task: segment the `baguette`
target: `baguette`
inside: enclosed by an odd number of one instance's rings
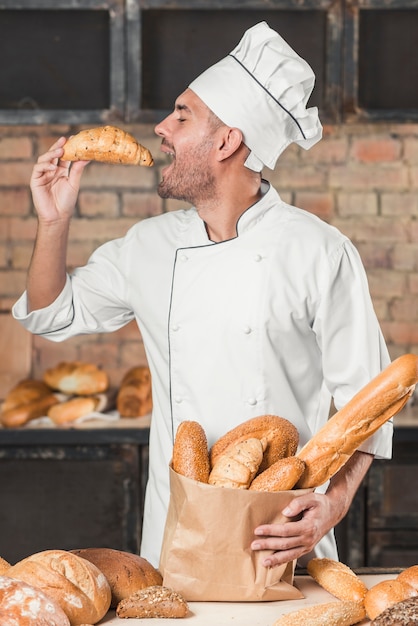
[[[224,453],[218,457],[209,475],[209,484],[220,487],[244,489],[248,489],[260,466],[267,443],[265,439],[249,438],[228,447]]]
[[[152,408],[152,393],[150,369],[146,366],[138,366],[130,369],[123,377],[118,390],[116,401],[116,407],[121,417],[141,417],[151,412]]]
[[[127,164],[149,166],[153,165],[153,159],[149,150],[137,142],[137,140],[130,134],[114,126],[107,125],[107,126],[84,130],[69,138],[64,146],[64,153],[61,159],[66,161],[91,160],[115,164]]]
[[[250,490],[275,492],[276,491],[284,491],[291,490],[296,484],[300,478],[305,468],[305,464],[302,460],[295,456],[291,456],[280,459],[253,479],[249,487]]]
[[[407,354],[398,358],[372,380],[349,401],[343,408],[333,415],[300,451],[297,456],[305,462],[306,466],[304,473],[297,484],[298,488],[315,488],[323,484],[339,471],[361,444],[374,433],[387,421],[402,409],[413,392],[418,379],[418,357],[413,354]]]
[[[338,599],[344,601],[363,602],[368,589],[362,580],[345,564],[328,558],[312,558],[307,565],[307,571],[318,584]]]
[[[208,483],[209,475],[209,456],[207,440],[205,432],[203,428],[198,422],[189,420],[180,423],[177,430],[173,448],[172,463],[173,470],[177,473],[200,482]]]
[[[365,618],[365,611],[362,603],[337,601],[306,607],[294,612],[284,615],[274,622],[273,626],[350,626],[359,622]]]
[[[210,451],[210,458],[211,466],[214,466],[218,457],[225,452],[228,446],[245,440],[253,437],[266,440],[267,446],[261,463],[259,469],[260,474],[279,459],[284,457],[293,456],[296,452],[299,441],[299,435],[295,426],[286,419],[275,415],[262,415],[245,421],[229,431],[215,442]]]
[[[99,403],[99,398],[94,396],[82,396],[78,397],[75,397],[63,402],[58,403],[50,408],[47,413],[48,417],[57,425],[62,425],[76,420],[95,411]]]

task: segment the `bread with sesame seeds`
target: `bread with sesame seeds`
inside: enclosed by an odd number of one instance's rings
[[[116,615],[120,618],[182,618],[186,616],[189,610],[187,602],[180,594],[169,588],[164,586],[152,586],[136,592],[129,597],[121,601],[116,608]]]
[[[180,423],[177,429],[173,448],[172,463],[172,467],[175,472],[191,479],[208,484],[210,470],[209,459],[209,454],[206,434],[203,428],[198,422],[190,420]]]

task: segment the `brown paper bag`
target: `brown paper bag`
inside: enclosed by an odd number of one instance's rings
[[[163,575],[163,584],[174,589],[190,601],[266,601],[296,599],[304,597],[293,584],[295,562],[273,568],[267,568],[261,564],[267,551],[254,551],[250,548],[256,526],[268,523],[280,523],[287,519],[279,513],[292,499],[311,490],[296,490],[274,493],[222,488],[198,482],[177,474],[170,466],[170,501],[166,523],[160,562],[160,569]]]

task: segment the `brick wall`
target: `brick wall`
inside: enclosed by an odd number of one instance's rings
[[[418,220],[418,124],[363,124],[326,127],[323,141],[307,152],[292,146],[283,154],[275,171],[265,175],[277,188],[285,200],[311,211],[336,226],[351,238],[358,248],[366,267],[375,308],[393,358],[407,351],[418,351]],[[69,268],[85,262],[93,249],[110,238],[122,235],[134,221],[177,208],[180,203],[160,200],[155,190],[159,177],[159,169],[164,163],[152,125],[133,125],[126,128],[150,148],[156,160],[156,167],[149,169],[91,163],[84,173],[77,211],[72,223],[68,259]],[[0,315],[9,316],[11,306],[23,290],[36,227],[36,222],[29,190],[29,179],[34,161],[58,136],[72,134],[80,129],[64,125],[60,126],[0,126]],[[115,386],[128,366],[146,361],[141,339],[134,323],[113,334],[76,338],[59,345],[32,336],[32,364],[30,374],[38,377],[43,369],[63,359],[85,359],[92,360],[107,369]]]

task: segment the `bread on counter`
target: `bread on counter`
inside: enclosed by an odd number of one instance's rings
[[[151,412],[152,408],[152,394],[150,369],[146,366],[137,366],[128,370],[122,378],[117,395],[116,402],[116,407],[121,417],[141,417]]]
[[[105,576],[109,584],[112,596],[111,601],[111,606],[115,608],[120,601],[128,597],[137,591],[149,586],[162,585],[162,577],[159,571],[154,568],[146,559],[135,554],[110,548],[88,548],[72,550],[72,553],[89,561],[95,565]]]
[[[363,581],[344,563],[327,558],[312,558],[307,565],[307,571],[320,586],[340,600],[346,601],[363,602],[368,590]]]
[[[57,602],[47,595],[40,589],[25,582],[0,575],[0,626],[70,626],[70,621],[66,614]]]
[[[418,597],[416,596],[397,603],[387,608],[377,617],[371,622],[371,626],[409,626],[418,625]]]
[[[92,395],[104,392],[109,388],[109,379],[107,373],[94,364],[80,361],[71,361],[69,362],[62,362],[53,367],[46,369],[43,376],[43,380],[51,389],[56,390],[68,395]]]
[[[11,566],[7,571],[7,576],[37,587],[58,604],[68,617],[72,626],[77,626],[83,624],[94,624],[101,620],[110,607],[111,595],[110,587],[104,574],[92,563],[70,552],[59,550],[47,550],[32,555]]]
[[[152,586],[136,592],[129,597],[121,601],[116,608],[116,613],[119,618],[179,618],[186,617],[189,610],[186,600],[178,593],[171,589],[164,586]]]
[[[334,602],[324,603],[307,607],[301,609],[284,615],[274,622],[273,626],[351,626],[363,620],[366,616],[363,604],[361,603],[345,601],[336,601]]]

